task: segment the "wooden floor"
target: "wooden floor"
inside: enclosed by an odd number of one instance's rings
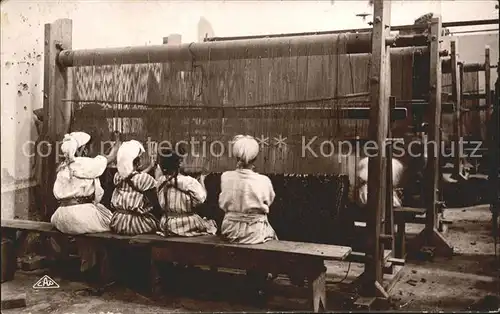
[[[346,304],[352,303],[358,296],[356,291],[357,287],[355,281],[363,272],[364,268],[363,264],[351,262],[326,261],[325,265],[327,268],[327,298],[328,308],[333,310],[345,308]],[[274,309],[278,309],[282,308],[283,310],[300,309],[308,310],[308,303],[307,297],[309,292],[306,287],[300,287],[292,284],[287,276],[279,275],[267,288],[269,293],[272,297],[269,305]],[[386,290],[390,291],[397,282],[402,273],[403,266],[395,266],[393,274],[389,275],[384,275],[384,280],[383,285]],[[231,269],[219,268],[220,273],[235,275],[244,275],[245,271]],[[389,257],[390,251],[386,249],[384,256]],[[207,270],[209,269],[203,266],[197,266],[202,269]],[[286,307],[282,306],[286,303]]]

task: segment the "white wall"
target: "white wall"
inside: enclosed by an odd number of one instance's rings
[[[198,23],[202,17],[211,23],[215,36],[231,36],[273,33],[302,32],[367,27],[370,16],[365,22],[354,14],[373,11],[366,1],[305,1],[136,1],[130,0],[88,1],[9,0],[1,2],[1,118],[2,127],[1,148],[2,191],[11,183],[30,180],[30,161],[22,152],[22,143],[36,138],[32,119],[32,110],[42,107],[43,79],[43,43],[44,25],[60,18],[69,18],[73,20],[73,49],[153,44],[161,44],[164,36],[173,33],[181,33],[183,42],[197,41],[205,34],[198,34]],[[411,24],[419,16],[428,12],[441,12],[444,21],[498,18],[494,1],[403,1],[392,1],[392,25]]]

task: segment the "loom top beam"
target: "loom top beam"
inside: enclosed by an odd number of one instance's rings
[[[225,37],[209,37],[204,40],[206,41],[213,42],[217,41],[240,40],[263,38],[272,38],[281,37],[298,36],[319,35],[330,34],[349,33],[368,32],[372,30],[371,28],[364,28],[362,29],[349,29],[330,31],[309,32],[299,33],[272,34],[262,35],[241,36]],[[446,28],[449,27],[477,26],[482,25],[496,25],[500,24],[499,19],[489,19],[487,20],[476,20],[464,21],[446,22],[442,23],[442,27]],[[421,30],[429,27],[425,24],[420,24],[418,25],[409,25],[391,26],[391,31],[412,30]]]
[[[268,58],[290,56],[333,55],[353,53],[370,53],[372,33],[367,32],[356,34],[336,34],[312,36],[273,38],[220,42],[210,42],[183,44],[161,45],[130,47],[75,50],[62,50],[58,57],[59,64],[67,67],[78,66],[93,66],[123,64],[156,63],[172,62],[211,61],[238,59]],[[418,35],[416,36],[391,38],[387,41],[387,45],[418,46],[422,49],[426,49],[427,37]]]
[[[462,64],[464,72],[472,72],[485,71],[485,63],[463,63],[462,61],[458,61],[458,64]],[[451,59],[447,58],[449,59],[446,59],[442,60],[442,69],[443,73],[451,73]],[[490,65],[490,68],[496,68],[499,66],[497,65]]]

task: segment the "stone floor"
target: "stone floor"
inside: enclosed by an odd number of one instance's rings
[[[90,295],[84,283],[72,282],[56,276],[52,278],[61,286],[57,289],[42,289],[36,290],[32,287],[45,272],[29,273],[17,272],[15,280],[2,284],[2,298],[8,294],[27,293],[27,307],[19,309],[3,310],[2,313],[144,313],[202,312],[228,311],[307,310],[307,290],[294,288],[285,280],[278,279],[279,292],[271,296],[266,306],[256,306],[237,295],[246,293],[237,286],[244,280],[239,276],[221,275],[214,279],[195,275],[182,281],[184,288],[175,293],[166,293],[159,300],[152,300],[128,289],[117,285],[107,288],[103,295],[97,296]],[[488,206],[477,206],[471,208],[447,209],[447,218],[454,221],[445,236],[455,248],[456,255],[451,259],[436,259],[431,262],[408,261],[398,282],[390,292],[395,311],[442,311],[489,310],[498,309],[498,303],[494,304],[500,291],[498,264],[495,264],[494,243],[491,234],[491,216]],[[340,265],[329,265],[329,283],[328,308],[335,310],[345,309],[345,297],[339,297],[337,291],[340,286],[333,283],[345,277],[349,264],[345,263]],[[362,270],[362,266],[353,264],[349,269],[350,277]],[[408,231],[413,234],[419,231],[420,226],[408,225]]]

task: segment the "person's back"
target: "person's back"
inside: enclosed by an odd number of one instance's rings
[[[51,218],[51,223],[59,230],[64,233],[71,234],[79,234],[109,231],[109,224],[111,213],[109,210],[99,203],[104,192],[100,184],[99,177],[105,170],[110,160],[115,159],[99,155],[94,158],[90,158],[85,156],[75,156],[81,154],[86,154],[84,149],[77,150],[82,147],[86,146],[90,140],[90,136],[83,132],[75,132],[66,135],[61,148],[65,155],[65,160],[59,165],[53,188],[54,197],[58,200],[59,206]]]
[[[117,154],[117,172],[114,178],[115,188],[112,195],[111,202],[114,211],[110,224],[110,229],[117,234],[134,235],[152,233],[156,232],[158,227],[158,218],[161,212],[156,193],[156,180],[147,173],[137,171],[140,166],[140,156],[146,151],[140,142],[132,140],[122,144]]]
[[[239,169],[225,172],[221,176],[221,194],[219,200],[219,206],[227,212],[252,213],[265,214],[269,213],[269,207],[272,203],[274,199],[274,191],[270,179],[266,176],[257,173],[249,169]]]
[[[184,175],[179,173],[181,164],[183,160],[182,154],[167,149],[162,151],[159,157],[162,174],[158,179],[157,188],[157,194],[159,203],[163,210],[163,212],[160,222],[160,230],[163,235],[188,236],[186,237],[216,234],[217,228],[215,221],[202,218],[196,212],[196,207],[206,201],[207,194],[203,182],[205,176],[202,176],[199,181],[192,177]]]
[[[225,213],[224,219],[221,226],[221,235],[230,242],[246,244],[256,244],[265,242],[270,240],[277,239],[276,233],[269,223],[267,216],[270,206],[274,200],[275,194],[270,179],[255,172],[253,164],[259,152],[259,146],[255,139],[249,136],[236,136],[233,148],[233,155],[238,159],[237,170],[224,172],[221,177],[221,192],[219,196],[219,206]]]
[[[105,232],[110,230],[109,226],[112,214],[106,207],[99,203],[104,192],[100,184],[99,178],[107,167],[115,158],[120,143],[115,143],[109,155],[104,156],[100,155],[93,158],[85,157],[91,136],[83,132],[73,132],[66,134],[61,145],[61,150],[64,154],[64,159],[58,167],[56,178],[53,188],[53,195],[59,201],[59,206],[51,217],[50,221],[54,227],[63,233],[76,235],[88,233]],[[96,265],[96,255],[91,243],[86,238],[77,238],[76,242],[81,260],[81,271],[87,270]]]

